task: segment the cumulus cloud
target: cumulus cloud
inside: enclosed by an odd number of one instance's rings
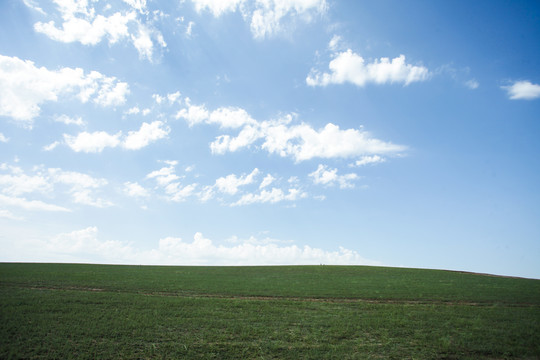
[[[159,188],[164,190],[167,200],[177,202],[183,202],[188,198],[195,195],[197,184],[187,184],[185,185],[180,182],[181,177],[176,174],[175,166],[179,163],[176,161],[166,161],[167,166],[152,172],[147,175],[146,178],[155,180]]]
[[[112,135],[104,131],[88,132],[82,132],[75,135],[64,134],[64,141],[73,151],[78,152],[95,153],[102,152],[106,147],[114,148],[120,146],[125,149],[130,150],[138,150],[147,146],[151,143],[167,137],[171,130],[161,121],[155,121],[151,123],[144,122],[138,131],[129,131],[127,135],[123,137],[121,131]]]
[[[255,178],[259,173],[259,171],[256,167],[250,174],[238,176],[234,174],[226,175],[228,176],[218,178],[215,183],[215,187],[220,191],[228,194],[233,195],[237,193],[239,189],[239,187],[253,183]]]
[[[260,39],[284,33],[284,30],[293,28],[299,20],[306,23],[310,23],[317,16],[324,14],[328,8],[325,0],[291,0],[287,1],[275,0],[232,0],[228,1],[212,0],[192,0],[195,6],[196,11],[200,12],[204,10],[209,10],[216,18],[227,12],[241,11],[244,20],[249,21],[251,31],[254,38]]]
[[[9,141],[9,137],[8,139],[3,133],[0,133],[0,142],[2,143],[6,143]]]
[[[124,140],[123,147],[130,150],[137,150],[147,146],[153,142],[167,137],[170,131],[170,129],[164,125],[164,123],[160,121],[155,121],[151,123],[143,123],[138,131],[130,131]]]
[[[273,183],[276,179],[270,174],[267,174],[264,178],[259,187],[261,189],[266,187]]]
[[[380,263],[363,258],[358,252],[338,246],[335,250],[326,250],[309,246],[300,246],[282,241],[262,241],[252,236],[247,240],[241,240],[236,237],[234,242],[223,245],[217,244],[198,231],[190,242],[178,237],[166,237],[159,240],[154,248],[150,250],[142,250],[127,242],[114,240],[103,240],[97,226],[90,226],[86,228],[56,235],[42,241],[34,241],[33,247],[52,261],[63,262],[92,262],[122,264],[166,265],[309,265],[317,264],[348,265],[380,265]],[[33,259],[22,259],[22,261],[29,261]]]
[[[106,207],[114,205],[109,201],[95,196],[95,192],[107,185],[106,179],[96,178],[84,173],[63,170],[58,168],[44,168],[40,166],[34,168],[28,173],[16,166],[8,166],[4,164],[1,169],[6,172],[0,174],[0,193],[3,197],[1,202],[6,205],[20,207],[27,210],[62,211],[70,211],[60,206],[45,203],[40,200],[28,200],[20,195],[45,196],[50,198],[52,194],[64,192],[71,196],[73,202],[75,203],[97,207]],[[58,187],[66,189],[64,191]]]
[[[73,118],[70,117],[66,115],[59,115],[61,116],[56,116],[54,120],[57,122],[59,122],[63,123],[67,125],[72,125],[83,126],[86,124],[82,119],[81,117]]]
[[[349,265],[368,264],[375,264],[372,261],[362,258],[357,252],[340,247],[334,252],[308,246],[287,245],[283,246],[274,243],[266,244],[258,244],[248,241],[232,246],[215,245],[211,240],[206,238],[200,233],[196,233],[192,242],[186,242],[180,238],[168,237],[160,240],[157,252],[162,261],[169,264],[204,265],[288,265],[315,264],[345,264]]]
[[[128,196],[133,197],[140,198],[149,197],[150,195],[147,189],[146,189],[136,182],[135,183],[129,182],[125,182],[124,185],[124,191]]]
[[[121,136],[121,132],[111,135],[103,131],[90,132],[81,132],[75,136],[64,134],[64,141],[73,151],[78,152],[95,153],[103,151],[107,147],[117,147],[121,142],[120,138]]]
[[[257,203],[276,203],[284,201],[293,202],[299,199],[307,197],[307,193],[297,188],[291,188],[286,192],[279,188],[273,188],[270,190],[263,189],[258,193],[249,193],[245,194],[236,202],[231,205],[234,206],[238,206],[249,205]]]
[[[95,71],[86,74],[82,69],[65,67],[58,70],[49,70],[43,67],[37,67],[32,61],[18,59],[20,58],[0,55],[0,116],[8,116],[28,127],[32,126],[34,118],[39,115],[41,105],[47,102],[57,102],[71,96],[85,103],[91,100],[100,106],[113,106],[123,104],[129,91],[128,83],[118,81],[115,77],[108,77]]]
[[[204,105],[192,105],[189,99],[186,101],[187,107],[180,110],[176,115],[177,119],[182,118],[187,121],[190,126],[192,126],[203,123],[208,124],[214,124],[218,125],[222,128],[239,128],[248,125],[253,125],[257,123],[245,110],[237,107],[221,107],[211,112],[207,110]]]
[[[370,164],[374,164],[381,163],[386,161],[386,159],[382,157],[377,155],[372,155],[374,156],[363,156],[358,160],[355,161],[354,166],[362,166]]]
[[[200,11],[206,10],[210,11],[216,17],[220,16],[226,12],[236,11],[238,7],[246,2],[246,0],[231,0],[227,1],[217,0],[193,0],[194,5],[197,12],[202,12]]]
[[[370,63],[366,63],[363,57],[349,49],[346,51],[334,54],[334,57],[329,64],[330,73],[321,73],[320,71],[313,69],[306,79],[306,83],[310,86],[326,86],[330,84],[342,84],[347,82],[362,87],[369,83],[381,84],[392,83],[400,83],[406,86],[414,82],[424,81],[430,78],[430,73],[426,67],[407,64],[404,54],[392,59],[384,58],[376,59]]]
[[[507,96],[508,94],[509,99],[516,100],[531,100],[535,99],[540,98],[540,85],[531,83],[531,82],[526,80],[524,81],[516,81],[512,85],[504,86],[500,87],[507,91]]]
[[[269,190],[269,185],[277,181],[272,175],[268,174],[261,180],[258,179],[261,172],[258,168],[254,168],[250,173],[236,174],[230,174],[217,178],[213,184],[203,185],[186,181],[186,175],[178,175],[175,169],[179,162],[174,161],[167,161],[165,166],[146,175],[146,180],[152,179],[157,184],[156,188],[162,190],[167,200],[179,202],[192,198],[204,202],[208,201],[212,199],[216,199],[225,205],[234,206],[240,206],[258,203],[267,203],[274,204],[280,202],[292,202],[309,196],[306,192],[301,189],[297,183],[293,184],[289,184],[289,188],[285,190],[275,187]],[[188,173],[191,167],[187,167],[184,172]]]
[[[298,162],[318,158],[352,158],[388,154],[396,154],[406,150],[405,146],[397,145],[374,138],[367,132],[361,129],[340,129],[338,125],[330,123],[317,130],[307,123],[294,124],[297,115],[290,114],[277,119],[266,121],[258,121],[252,118],[245,110],[238,108],[220,108],[215,111],[209,111],[203,106],[189,104],[187,108],[180,110],[178,117],[186,120],[191,126],[202,123],[219,125],[223,129],[240,129],[236,136],[227,134],[219,135],[210,145],[211,151],[215,154],[223,154],[227,152],[234,152],[243,148],[257,145],[262,149],[272,154],[276,154],[283,157],[290,157]]]
[[[351,183],[359,178],[357,174],[351,173],[343,175],[337,175],[338,169],[330,169],[325,165],[319,164],[318,168],[313,172],[308,175],[312,178],[314,183],[329,186],[333,186],[339,183],[339,187],[343,189],[348,188],[353,188],[355,184]]]
[[[84,45],[95,45],[105,40],[111,45],[123,40],[130,41],[138,52],[140,58],[152,60],[156,43],[163,48],[167,46],[161,33],[153,27],[148,17],[139,15],[144,15],[148,13],[145,0],[123,0],[130,7],[121,11],[117,11],[109,16],[102,15],[92,6],[92,2],[69,0],[55,1],[62,21],[58,25],[52,20],[45,22],[38,22],[34,24],[35,31],[43,34],[56,41],[67,43],[78,42]]]

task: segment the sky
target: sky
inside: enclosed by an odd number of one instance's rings
[[[2,0],[0,8],[0,261],[181,265],[348,264],[443,269],[540,278],[540,3],[529,1],[471,1],[214,0]]]

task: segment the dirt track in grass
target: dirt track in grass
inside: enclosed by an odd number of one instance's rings
[[[229,300],[262,301],[280,301],[303,302],[340,303],[358,303],[381,304],[427,305],[467,306],[493,306],[499,304],[492,302],[449,301],[433,300],[378,299],[358,298],[309,297],[268,296],[259,296],[255,295],[251,296],[239,295],[211,294],[199,294],[179,292],[135,292],[120,290],[110,290],[98,288],[72,287],[74,286],[62,287],[19,286],[18,288],[25,289],[55,291],[103,292],[133,294],[147,296],[170,297],[190,298],[193,299],[201,298],[202,299],[207,298]],[[518,307],[536,307],[540,308],[540,305],[529,303],[504,303],[505,306]]]

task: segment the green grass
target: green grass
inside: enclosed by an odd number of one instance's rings
[[[49,264],[0,264],[0,358],[77,359],[110,358],[133,359],[137,358],[254,359],[540,359],[540,281],[442,271],[351,266],[220,267],[161,267]]]

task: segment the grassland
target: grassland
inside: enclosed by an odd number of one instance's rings
[[[133,359],[137,358],[166,359],[516,359],[540,359],[540,281],[443,271],[350,266],[230,267],[163,267],[45,264],[0,264],[0,358],[65,359]]]

